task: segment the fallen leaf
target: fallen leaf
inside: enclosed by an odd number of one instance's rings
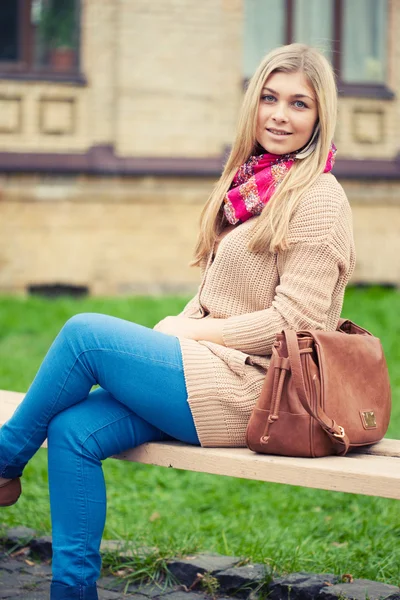
[[[29,566],[34,566],[35,564],[34,562],[27,559],[26,558],[24,562]]]
[[[195,579],[189,587],[188,589],[191,590],[203,579],[204,579],[204,575],[200,573],[197,573]]]
[[[30,550],[30,548],[28,547],[24,547],[20,549],[10,554],[10,555],[12,558],[20,556],[29,554]]]
[[[129,574],[130,573],[134,572],[134,569],[126,567],[126,568],[121,569],[116,571],[114,574],[115,576],[119,577],[123,577]]]

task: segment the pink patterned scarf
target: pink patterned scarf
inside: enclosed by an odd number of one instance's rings
[[[259,215],[273,194],[276,188],[283,180],[296,160],[296,153],[283,155],[277,155],[266,153],[252,156],[239,168],[235,175],[231,186],[224,199],[224,213],[229,223],[234,224],[245,221],[254,216]],[[324,173],[331,171],[335,162],[336,146],[332,143],[327,160]]]

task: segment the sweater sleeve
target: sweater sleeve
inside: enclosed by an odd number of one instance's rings
[[[296,330],[311,329],[324,329],[334,290],[337,285],[341,268],[346,268],[336,249],[326,241],[318,243],[297,242],[287,250],[278,254],[277,263],[279,281],[271,307],[263,310],[227,318],[224,324],[222,334],[225,345],[242,351],[249,354],[262,355],[270,355],[276,334],[286,328]]]

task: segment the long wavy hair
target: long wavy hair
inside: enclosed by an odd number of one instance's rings
[[[312,138],[315,148],[307,157],[296,161],[255,222],[249,244],[249,251],[260,252],[269,249],[272,253],[288,248],[287,237],[290,219],[303,193],[309,189],[324,170],[336,126],[337,108],[337,92],[333,70],[326,58],[317,49],[298,43],[277,48],[265,56],[249,83],[240,112],[236,134],[232,148],[220,178],[203,208],[200,219],[200,229],[191,266],[198,266],[211,250],[215,240],[226,223],[223,211],[223,201],[237,170],[251,155],[259,153],[256,134],[258,108],[263,86],[271,74],[278,72],[290,73],[303,72],[315,93],[318,115],[316,126]]]

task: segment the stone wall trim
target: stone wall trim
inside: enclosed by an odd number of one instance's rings
[[[143,176],[143,175],[211,177],[217,176],[222,172],[224,157],[206,158],[171,158],[165,157],[149,158],[119,157],[115,155],[113,146],[109,145],[92,146],[86,153],[79,154],[75,153],[34,153],[0,152],[0,172],[40,172],[63,173],[81,173],[102,175],[106,174]]]
[[[84,74],[79,72],[68,73],[46,72],[14,72],[0,71],[0,80],[35,82],[67,83],[77,86],[88,86],[88,81]]]
[[[85,153],[36,153],[0,152],[0,172],[12,172],[81,173],[102,175],[106,174],[140,176],[146,175],[159,176],[171,176],[218,177],[222,170],[226,154],[210,158],[160,157],[153,158],[143,157],[120,157],[116,155],[112,145],[98,145],[92,147]],[[337,160],[333,172],[338,178],[351,179],[381,179],[400,180],[400,155],[394,159],[364,159],[360,160],[343,158]]]

